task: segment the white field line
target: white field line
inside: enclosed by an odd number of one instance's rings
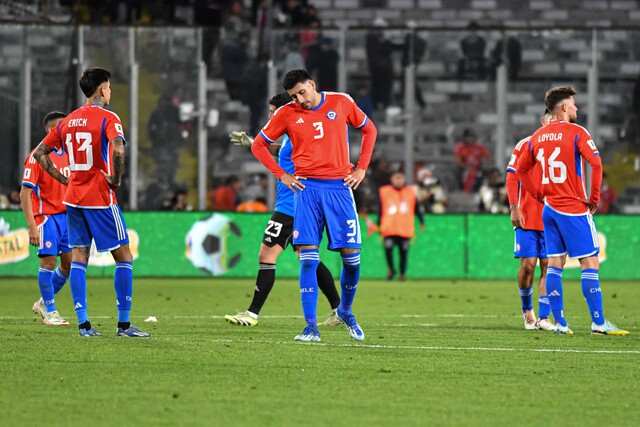
[[[406,314],[398,316],[401,318],[482,318],[497,318],[501,317],[508,318],[519,318],[521,314],[487,315],[461,314]],[[156,318],[171,319],[224,319],[225,315],[181,315],[167,316],[157,315]],[[261,315],[260,319],[300,319],[304,316],[298,315]],[[0,320],[13,320],[28,319],[36,317],[36,314],[25,316],[0,316]],[[97,315],[91,315],[90,318],[101,319],[110,319],[116,317],[115,313],[113,316]],[[149,315],[133,315],[130,317],[137,318],[146,319]],[[585,316],[574,316],[571,318],[579,319]],[[320,313],[319,315],[321,318],[324,313]]]
[[[234,343],[254,345],[254,344],[277,345],[305,345],[318,346],[341,347],[369,348],[372,349],[405,349],[435,351],[466,351],[489,352],[529,352],[552,353],[569,353],[592,354],[640,354],[640,350],[591,350],[569,349],[553,349],[543,348],[539,349],[527,348],[507,348],[499,347],[495,348],[487,347],[460,347],[438,346],[381,345],[375,344],[339,344],[322,342],[304,343],[289,341],[284,342],[280,341],[259,341],[253,340],[249,341],[225,339],[215,339],[211,342],[226,343]]]

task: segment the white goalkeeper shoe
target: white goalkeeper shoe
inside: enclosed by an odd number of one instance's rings
[[[338,318],[336,313],[332,312],[327,318],[324,322],[323,322],[318,325],[325,326],[338,326],[344,323]]]
[[[241,312],[235,315],[225,315],[225,320],[232,324],[243,326],[254,326],[258,324],[258,316],[253,313],[246,311],[248,312]]]
[[[535,314],[533,310],[528,310],[523,312],[524,326],[526,330],[535,330],[537,329],[536,324],[536,318]]]

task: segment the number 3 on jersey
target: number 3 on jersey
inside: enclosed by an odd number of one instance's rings
[[[92,142],[92,134],[88,132],[77,132],[75,135],[76,143],[80,146],[74,151],[73,143],[73,134],[67,134],[65,143],[69,157],[70,167],[72,171],[85,171],[90,169],[93,165],[93,152],[91,144]],[[76,159],[76,153],[79,157],[84,155],[84,162],[79,162],[80,159]]]
[[[556,160],[562,150],[557,146],[549,157],[547,162],[543,148],[539,150],[536,159],[540,161],[542,172],[542,185],[549,184],[550,180],[556,184],[560,184],[567,180],[567,168],[563,161]]]
[[[314,127],[317,132],[318,130],[318,134],[314,135],[314,139],[319,139],[323,138],[324,134],[323,123],[321,122],[315,122],[311,124],[314,126]]]

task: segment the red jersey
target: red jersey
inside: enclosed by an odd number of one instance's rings
[[[33,191],[31,196],[32,200],[32,209],[36,225],[40,225],[45,220],[45,216],[67,212],[63,200],[67,187],[55,179],[43,169],[33,156],[34,149],[24,161],[24,171],[21,185],[31,187]],[[60,153],[55,151],[49,154],[50,159],[57,170],[62,174],[67,177],[71,175],[68,156],[66,152],[62,149]]]
[[[602,179],[602,170],[599,152],[587,130],[576,124],[554,120],[542,127],[531,136],[527,149],[523,151],[517,164],[517,174],[524,187],[538,197],[545,197],[545,203],[555,210],[562,213],[580,215],[588,213],[588,208],[580,199],[587,199],[585,186],[584,165],[585,160],[592,166],[591,195],[589,202],[596,205],[599,201],[600,187]],[[527,176],[537,161],[540,165],[542,174],[537,182],[531,182]]]
[[[45,144],[55,149],[64,146],[69,155],[69,163],[72,174],[67,187],[64,204],[86,208],[102,208],[117,204],[115,190],[109,185],[101,171],[105,171],[108,175],[112,174],[111,146],[110,141],[118,137],[125,141],[121,121],[116,114],[99,106],[87,104],[71,113],[59,122],[57,127],[53,129],[43,140]]]
[[[458,157],[464,165],[468,166],[477,167],[481,166],[484,158],[489,158],[490,154],[486,147],[482,144],[478,143],[470,144],[460,142],[456,144],[454,151],[454,155]]]
[[[521,187],[516,174],[516,165],[522,153],[528,149],[530,136],[518,142],[514,149],[507,167],[507,181],[506,185],[509,198],[509,204],[517,204],[523,215],[525,222],[524,229],[544,231],[542,216],[542,212],[544,205],[538,201]],[[540,182],[542,172],[540,167],[536,164],[530,173],[531,178],[534,183]],[[510,184],[512,180],[515,180],[515,185]]]
[[[275,142],[281,135],[288,134],[292,147],[292,160],[295,166],[295,173],[304,177],[326,179],[342,179],[353,171],[353,166],[350,162],[347,124],[357,128],[362,128],[367,122],[368,118],[360,109],[348,94],[333,92],[321,92],[322,99],[314,109],[308,110],[293,102],[285,105],[278,109],[261,131],[261,136],[271,143]]]

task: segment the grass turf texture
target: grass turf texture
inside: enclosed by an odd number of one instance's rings
[[[292,338],[304,328],[296,281],[278,280],[255,328],[227,325],[222,316],[247,309],[253,290],[253,280],[136,279],[134,286],[133,323],[152,334],[150,340],[115,338],[115,299],[112,281],[92,278],[89,282],[89,312],[93,325],[105,335],[99,339],[78,338],[68,284],[57,297],[58,311],[72,323],[71,327],[46,327],[29,310],[38,293],[35,280],[3,278],[0,317],[0,403],[3,425],[28,425],[38,419],[50,425],[206,425],[303,425],[308,426],[345,425],[637,425],[638,414],[640,342],[639,283],[622,282],[602,283],[606,317],[632,333],[626,337],[590,336],[588,312],[577,281],[565,283],[565,313],[576,335],[559,337],[549,332],[524,330],[515,283],[509,282],[416,281],[400,282],[362,281],[353,309],[368,338],[360,344],[350,339],[344,327],[321,327],[321,343],[295,343]],[[326,300],[320,295],[319,322],[330,312]],[[148,316],[157,316],[158,323],[142,322]]]

